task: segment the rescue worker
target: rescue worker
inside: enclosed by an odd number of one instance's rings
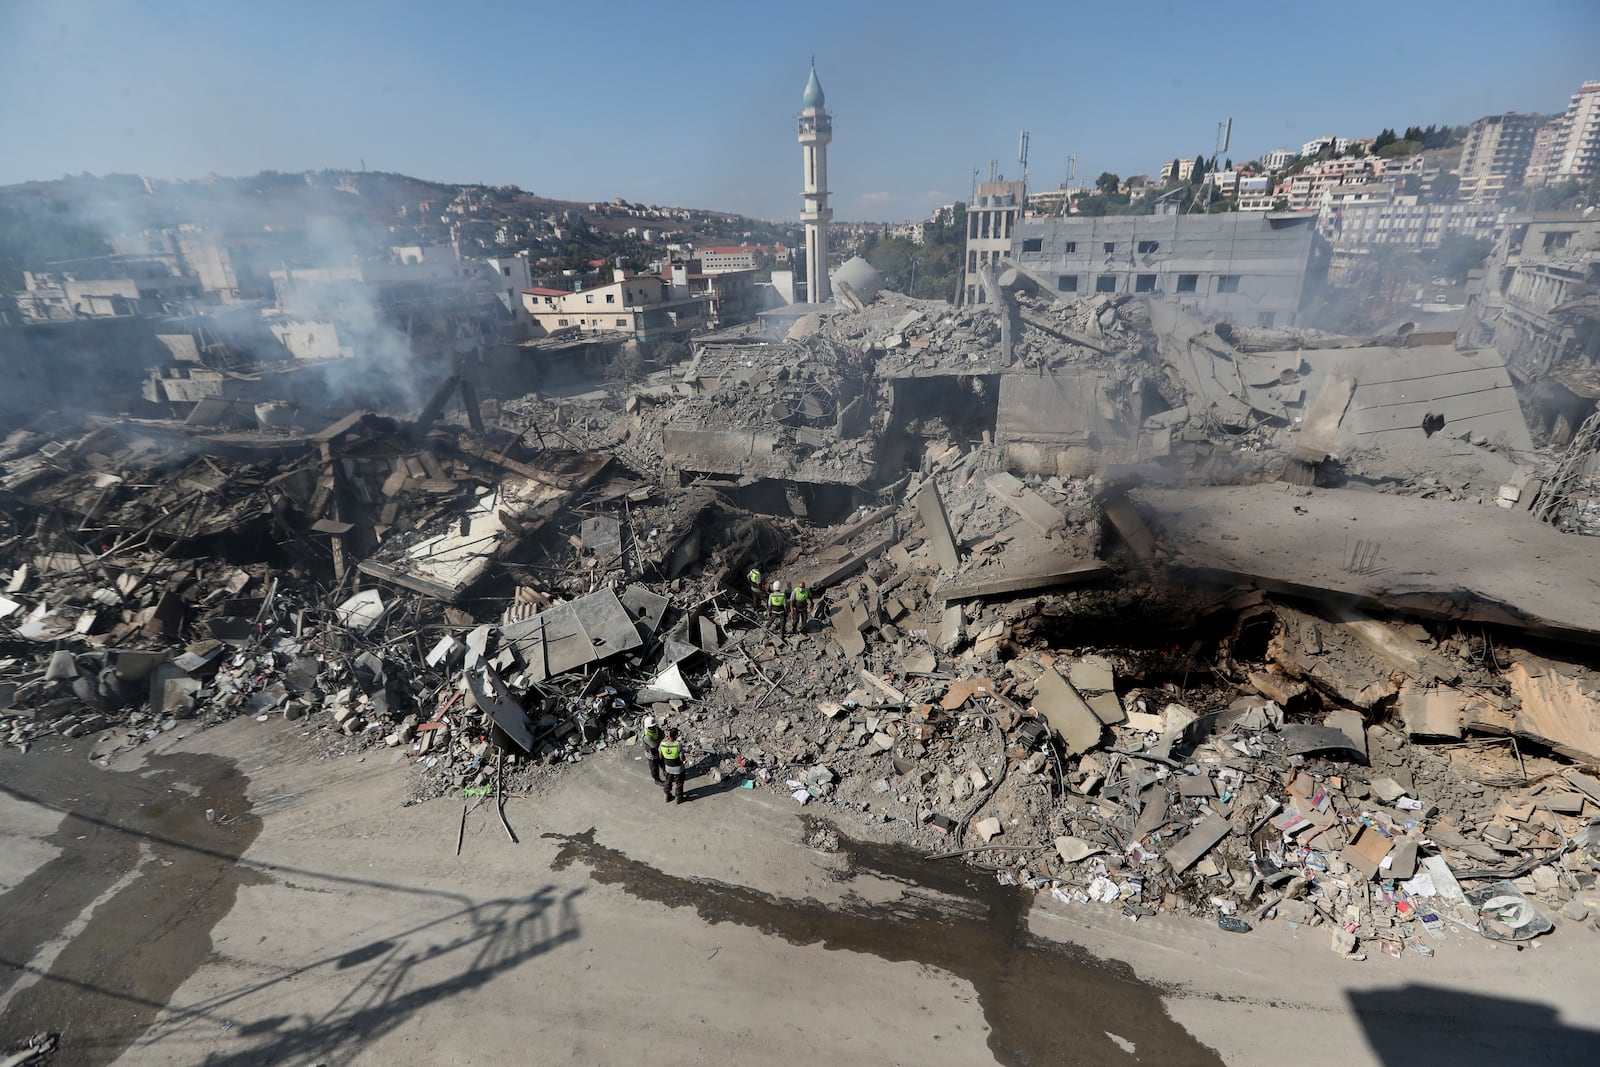
[[[775,579],[771,584],[767,599],[766,618],[767,625],[770,629],[776,624],[779,629],[784,630],[787,608],[787,597],[783,589],[783,582]]]
[[[796,633],[803,633],[806,624],[810,617],[810,594],[805,582],[801,580],[796,582],[788,596],[787,609],[784,632],[787,633],[789,625],[793,625]]]
[[[761,602],[765,587],[762,573],[759,566],[752,564],[747,575],[750,596],[752,601],[757,604]]]
[[[666,802],[671,803],[674,799],[674,791],[679,802],[683,801],[683,787],[686,770],[683,747],[678,738],[678,728],[668,728],[665,739],[661,741],[658,752],[663,765]]]
[[[663,785],[663,765],[660,748],[664,735],[653,715],[646,715],[642,723],[641,742],[646,752],[653,781]]]

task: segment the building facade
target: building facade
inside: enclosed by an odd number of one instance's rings
[[[1011,254],[1014,236],[1026,199],[1025,183],[1018,181],[1006,181],[1002,179],[978,184],[972,203],[968,205],[966,256],[961,294],[963,304],[983,303],[987,299],[978,278],[978,271],[986,266],[992,267]]]
[[[1458,171],[1461,182],[1457,196],[1466,200],[1496,200],[1505,189],[1520,184],[1530,161],[1538,125],[1535,116],[1513,113],[1482,117],[1472,123],[1464,143]]]
[[[1065,296],[1136,294],[1169,299],[1198,312],[1248,324],[1293,325],[1300,321],[1326,270],[1326,245],[1316,232],[1314,214],[1268,212],[1206,215],[1126,216],[1056,220],[1024,220],[1017,227],[1012,257],[1024,268]]]
[[[1586,181],[1600,173],[1600,80],[1584,82],[1573,96],[1568,109],[1559,122],[1548,178],[1549,182]]]
[[[1264,154],[1259,161],[1263,169],[1270,173],[1276,173],[1286,169],[1296,157],[1296,153],[1292,150],[1284,147],[1278,147]]]
[[[571,330],[585,334],[628,333],[638,340],[647,342],[683,336],[692,330],[706,325],[709,317],[710,295],[691,295],[686,289],[679,291],[672,286],[671,279],[653,275],[629,275],[617,269],[610,284],[586,290],[572,291],[533,287],[522,294],[525,307],[534,327],[533,334],[537,339]]]

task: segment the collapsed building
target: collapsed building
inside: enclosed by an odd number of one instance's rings
[[[1204,321],[1175,303],[1118,293],[1076,298],[1021,263],[976,269],[987,299],[960,308],[883,291],[855,272],[834,304],[698,337],[690,359],[644,383],[567,397],[528,393],[468,370],[444,375],[423,404],[392,414],[294,406],[231,422],[211,400],[167,404],[163,417],[33,415],[1,447],[0,741],[21,748],[65,736],[97,758],[196,720],[292,718],[332,754],[384,746],[410,759],[416,800],[507,791],[602,749],[633,754],[646,710],[684,729],[695,787],[768,789],[828,811],[840,827],[992,868],[1001,879],[1087,906],[1206,915],[1233,931],[1270,918],[1324,928],[1336,952],[1434,955],[1462,935],[1525,941],[1600,909],[1600,745],[1590,542],[1537,519],[1561,455],[1534,447],[1510,358],[1465,336],[1334,337],[1291,327]],[[780,628],[748,587],[748,569],[817,589],[814,611]]]

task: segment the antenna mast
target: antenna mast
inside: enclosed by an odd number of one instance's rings
[[[1219,157],[1228,151],[1231,140],[1232,117],[1228,117],[1227,121],[1218,123],[1214,151],[1208,170],[1208,178],[1203,187],[1203,199],[1198,199],[1191,205],[1190,213],[1204,213],[1208,211],[1215,183],[1214,177]]]

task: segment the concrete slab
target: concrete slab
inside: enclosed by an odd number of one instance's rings
[[[1177,490],[1135,490],[1130,496],[1172,556],[1174,568],[1215,580],[1247,583],[1270,591],[1320,599],[1332,592],[1363,606],[1431,618],[1489,622],[1539,635],[1600,643],[1600,599],[1592,594],[1600,579],[1600,561],[1587,538],[1561,533],[1522,512],[1349,490],[1300,490],[1274,485]],[[1353,558],[1358,543],[1374,547],[1362,558]]]
[[[1000,568],[986,568],[971,575],[961,577],[936,590],[933,597],[945,603],[962,600],[1026,591],[1089,583],[1111,574],[1111,568],[1100,560],[1084,560],[1044,571],[1008,572]]]
[[[1075,754],[1086,752],[1098,745],[1104,732],[1104,724],[1071,685],[1053,669],[1045,669],[1036,680],[1037,691],[1034,707],[1061,736],[1068,752]]]
[[[1065,524],[1065,518],[1061,512],[1047,503],[1014,476],[1005,472],[996,472],[985,478],[985,486],[993,496],[1019,515],[1029,527],[1042,536],[1047,536]]]
[[[954,572],[959,567],[959,555],[944,505],[936,484],[931,479],[916,494],[916,504],[926,529],[930,548],[941,569]]]

